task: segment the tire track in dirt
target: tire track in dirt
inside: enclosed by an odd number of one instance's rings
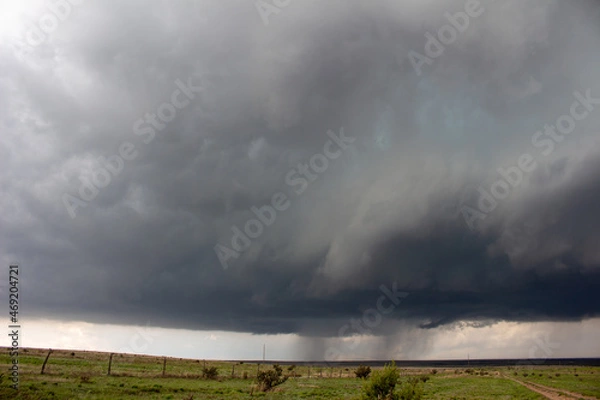
[[[530,390],[542,395],[548,399],[553,400],[569,400],[573,399],[578,400],[582,399],[587,400],[597,400],[597,398],[595,397],[586,396],[561,389],[554,388],[535,383],[530,382],[526,382],[506,376],[502,376],[506,379],[511,380],[524,386]]]

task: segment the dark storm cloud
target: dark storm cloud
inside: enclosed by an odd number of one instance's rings
[[[495,320],[576,320],[599,315],[600,307],[599,149],[600,109],[594,110],[546,157],[531,142],[532,135],[568,112],[576,91],[600,98],[600,40],[595,2],[520,1],[482,2],[486,10],[418,76],[408,57],[409,50],[425,54],[426,36],[448,23],[443,13],[463,11],[466,1],[294,2],[264,25],[252,2],[226,1],[206,8],[165,2],[86,2],[43,43],[27,56],[16,56],[8,46],[1,46],[2,200],[2,254],[4,263],[19,259],[28,296],[23,306],[32,315],[110,322],[257,332],[297,332],[307,336],[334,336],[343,322],[375,304],[379,286],[396,284],[411,295],[388,317],[427,329],[465,319],[485,324]],[[216,243],[231,247],[232,226],[242,227],[251,216],[250,207],[268,204],[277,191],[287,194],[292,205],[224,271],[214,250]],[[538,167],[472,230],[461,213],[461,206],[477,207],[480,186],[487,190],[500,178],[496,168],[515,166],[523,153],[531,154]],[[132,142],[138,155],[71,218],[62,200],[65,193],[77,197],[82,178],[98,172],[97,158],[118,154],[123,142]],[[286,173],[324,149],[329,129],[339,134],[341,129],[355,141],[299,196],[286,181]],[[134,123],[170,101],[174,91],[191,77],[200,79],[203,89],[147,144],[133,132]],[[377,333],[391,332],[394,327],[384,324]]]

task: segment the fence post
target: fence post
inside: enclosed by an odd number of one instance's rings
[[[52,352],[52,349],[49,349],[49,351],[43,363],[41,370],[41,374],[44,374],[44,371],[49,357]]]
[[[115,353],[110,353],[108,369],[108,371],[107,375],[109,375],[110,377],[111,373],[112,362],[114,354]]]
[[[165,356],[163,359],[163,364],[162,375],[164,378],[166,369],[166,364],[167,360]]]
[[[235,362],[232,366],[232,369],[231,378],[234,378],[234,376]]]
[[[308,378],[310,378],[310,364],[308,367]]]

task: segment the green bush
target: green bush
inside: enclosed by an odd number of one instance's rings
[[[374,372],[369,382],[366,383],[363,388],[363,400],[398,400],[399,398],[395,392],[395,388],[399,380],[399,374],[393,361],[391,365],[386,365],[383,370],[379,370]]]
[[[371,373],[371,368],[367,366],[361,365],[360,365],[354,372],[357,378],[361,378],[364,379],[368,378]]]
[[[217,367],[212,366],[214,367],[204,367],[202,370],[202,374],[203,378],[208,379],[216,379],[218,376],[218,371]]]
[[[401,385],[398,400],[421,400],[423,395],[423,386],[419,382],[419,378],[410,378],[409,380]]]
[[[283,376],[283,370],[278,364],[274,364],[272,369],[264,371],[258,372],[257,380],[259,384],[259,389],[264,392],[270,390],[274,387],[283,383],[287,380],[287,376]]]
[[[381,370],[375,371],[369,381],[364,384],[362,396],[362,400],[421,400],[423,392],[420,378],[411,378],[400,385],[398,393],[395,388],[399,384],[400,378],[399,373],[393,361],[391,364],[387,365]]]
[[[288,376],[295,377],[297,376],[296,370],[295,372],[296,365],[292,364],[293,365],[288,366],[287,371],[288,369]]]

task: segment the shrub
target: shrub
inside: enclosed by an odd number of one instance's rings
[[[436,369],[432,369],[431,372],[433,375],[437,374],[438,370]]]
[[[242,378],[244,379],[248,379],[248,373],[249,372],[245,371],[244,370]]]
[[[297,375],[295,371],[296,365],[292,364],[293,365],[288,366],[287,371],[288,369],[288,376],[296,377]]]
[[[394,393],[396,385],[399,380],[399,374],[393,362],[391,365],[386,365],[383,370],[375,371],[369,382],[366,383],[363,388],[363,400],[377,400],[381,399],[390,400],[395,400],[399,399],[398,395]]]
[[[414,377],[399,385],[400,378],[399,373],[393,361],[390,365],[386,365],[383,370],[375,371],[369,381],[364,384],[362,398],[364,400],[421,400],[423,391],[421,382],[425,382],[429,377]],[[396,392],[397,384],[400,391]]]
[[[274,364],[272,369],[264,371],[258,372],[257,380],[259,384],[259,389],[264,392],[270,390],[274,387],[283,383],[287,380],[287,376],[283,376],[283,370],[278,364]]]
[[[419,380],[415,378],[411,378],[406,382],[402,384],[399,395],[399,400],[418,400],[422,399],[423,393],[423,388],[421,384],[419,384]]]
[[[202,377],[206,379],[216,379],[218,376],[218,371],[217,367],[213,367],[204,367],[202,370]]]
[[[371,373],[371,368],[367,366],[362,365],[358,367],[354,372],[357,378],[361,378],[364,379],[368,378]]]

